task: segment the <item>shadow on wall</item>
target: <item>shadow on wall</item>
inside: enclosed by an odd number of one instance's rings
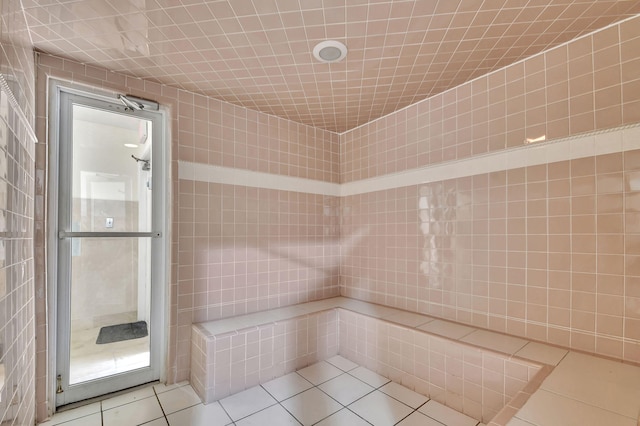
[[[205,259],[194,259],[195,282],[194,293],[203,293],[201,297],[194,297],[195,307],[194,322],[198,322],[276,307],[340,295],[339,280],[341,264],[341,252],[349,251],[360,243],[368,233],[368,227],[364,227],[343,241],[334,237],[303,240],[270,241],[256,244],[245,238],[226,239],[227,243],[217,247],[208,247],[204,250],[196,250],[196,256],[206,255],[209,263],[202,263]],[[207,279],[199,279],[200,274],[206,274]],[[215,313],[217,307],[217,314],[212,316],[212,308]],[[204,284],[208,288],[198,288]],[[207,283],[215,283],[212,287]]]

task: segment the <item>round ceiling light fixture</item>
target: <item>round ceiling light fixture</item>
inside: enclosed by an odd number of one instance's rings
[[[327,63],[331,63],[338,62],[342,60],[346,57],[347,51],[346,46],[342,43],[338,41],[332,40],[327,40],[317,44],[313,50],[313,54],[315,58],[321,62]]]

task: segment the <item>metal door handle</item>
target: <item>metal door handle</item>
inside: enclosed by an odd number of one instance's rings
[[[162,236],[162,232],[78,232],[60,231],[58,237],[59,239],[70,238],[83,238],[100,237],[123,238],[158,238]]]

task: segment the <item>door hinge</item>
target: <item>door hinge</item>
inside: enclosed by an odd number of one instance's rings
[[[56,393],[59,394],[64,392],[64,390],[62,388],[62,377],[59,373],[57,376],[57,386]]]

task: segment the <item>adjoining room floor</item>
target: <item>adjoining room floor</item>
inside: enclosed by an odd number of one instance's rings
[[[70,351],[70,383],[75,384],[148,366],[150,361],[149,342],[149,336],[140,338],[105,344],[96,344],[96,339],[100,331],[100,327],[72,332],[72,341]]]
[[[397,384],[340,356],[329,359],[207,405],[203,405],[189,384],[185,383],[167,386],[159,385],[141,389],[55,415],[50,421],[44,422],[41,426],[131,426],[143,424],[147,426],[259,426],[308,425],[331,426],[392,426],[483,426],[479,422]]]

